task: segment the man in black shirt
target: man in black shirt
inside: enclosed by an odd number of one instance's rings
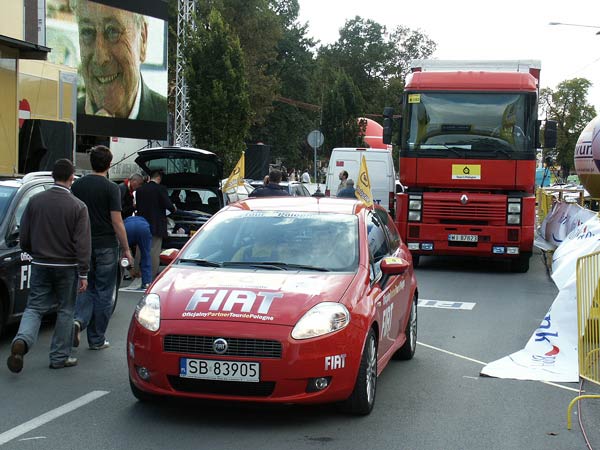
[[[128,217],[132,216],[135,211],[134,200],[134,193],[139,187],[143,185],[145,179],[139,174],[134,172],[130,177],[119,184],[120,193],[121,197],[122,217],[124,219]]]
[[[107,147],[100,145],[90,149],[90,160],[93,172],[77,180],[72,187],[72,192],[87,205],[91,223],[92,253],[87,291],[78,295],[75,312],[73,346],[78,347],[80,339],[79,332],[87,327],[87,338],[90,349],[98,350],[108,348],[110,344],[106,339],[105,334],[112,311],[112,302],[118,270],[119,249],[118,243],[121,247],[121,254],[133,263],[121,214],[121,202],[119,187],[106,177],[112,160],[112,154]]]
[[[274,169],[270,171],[268,178],[268,183],[259,188],[256,189],[249,194],[249,197],[259,197],[282,196],[289,196],[288,191],[279,186],[279,182],[281,182],[282,175],[280,170]]]

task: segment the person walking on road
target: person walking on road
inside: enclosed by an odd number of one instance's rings
[[[32,197],[26,207],[21,220],[19,233],[21,249],[32,256],[31,275],[31,285],[26,308],[21,320],[18,332],[12,342],[10,355],[7,361],[7,366],[11,372],[18,373],[23,369],[24,355],[31,350],[37,339],[42,318],[58,302],[57,317],[49,355],[51,369],[57,369],[75,366],[78,360],[71,356],[72,328],[77,291],[84,292],[89,284],[87,280],[91,250],[90,223],[86,205],[74,196],[69,189],[74,179],[74,166],[68,159],[61,159],[55,162],[52,173],[55,183],[53,187]]]
[[[146,290],[152,281],[152,261],[151,257],[152,239],[152,235],[148,221],[143,217],[134,215],[126,218],[124,223],[127,234],[127,238],[130,246],[137,246],[140,253],[141,285],[141,289]]]
[[[163,238],[167,237],[167,220],[166,211],[175,212],[177,209],[169,197],[167,189],[161,183],[163,174],[162,170],[153,170],[150,176],[150,181],[136,190],[136,201],[137,215],[143,217],[148,221],[152,235],[152,244],[151,248],[152,264],[152,277],[155,277],[158,273],[160,261],[160,255]]]
[[[86,328],[89,348],[94,350],[107,349],[110,345],[105,335],[112,312],[114,292],[118,275],[119,243],[121,248],[122,256],[127,257],[131,266],[133,262],[121,213],[120,191],[116,183],[108,180],[107,175],[113,155],[108,148],[102,145],[98,145],[90,150],[90,160],[93,172],[73,182],[72,192],[87,205],[91,227],[92,250],[87,291],[78,295],[76,303],[75,318],[73,325],[73,346],[78,348],[80,341],[80,332]]]

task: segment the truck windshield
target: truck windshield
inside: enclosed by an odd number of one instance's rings
[[[404,129],[403,149],[425,152],[440,150],[446,152],[450,155],[469,157],[476,153],[483,157],[486,153],[496,154],[499,152],[509,157],[516,153],[531,152],[534,146],[535,114],[535,95],[529,94],[499,93],[409,93],[408,98],[408,112]]]

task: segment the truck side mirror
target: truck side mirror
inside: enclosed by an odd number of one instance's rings
[[[557,143],[557,121],[553,120],[547,120],[545,124],[544,131],[544,143],[543,148],[555,148]]]
[[[391,107],[385,107],[383,113],[384,120],[383,121],[383,144],[391,144],[392,139],[393,127],[393,117],[394,109]]]

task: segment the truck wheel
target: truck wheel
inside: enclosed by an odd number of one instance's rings
[[[515,273],[526,273],[529,269],[529,264],[531,253],[522,253],[518,258],[511,260],[511,271]]]
[[[408,360],[412,359],[415,353],[417,342],[417,307],[418,301],[416,295],[412,302],[408,321],[405,330],[406,340],[403,346],[395,352],[392,358],[396,360]]]
[[[377,380],[377,343],[374,331],[370,328],[365,343],[354,389],[350,397],[340,405],[342,411],[357,415],[368,415],[372,410],[374,405],[375,399]]]

